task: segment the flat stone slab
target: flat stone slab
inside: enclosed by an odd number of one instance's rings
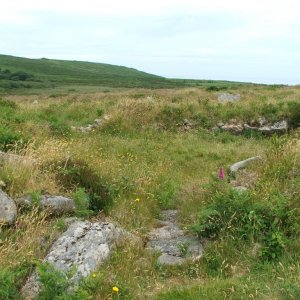
[[[230,170],[231,174],[234,174],[239,170],[246,167],[247,166],[252,162],[255,161],[263,159],[259,156],[254,156],[256,157],[251,157],[242,161],[237,162],[230,166]]]
[[[176,222],[177,210],[166,210],[161,212],[161,216],[162,220],[158,220],[158,224],[160,227],[154,229],[149,233],[147,247],[156,251],[159,251],[161,254],[158,259],[158,263],[164,265],[179,265],[185,262],[186,260],[191,259],[195,260],[201,257],[203,250],[201,243],[196,235],[190,234],[179,228]]]
[[[42,208],[54,213],[69,213],[74,212],[75,208],[75,204],[73,200],[73,199],[67,197],[54,195],[42,195],[39,200],[37,204],[39,204]],[[33,204],[33,200],[31,196],[30,195],[26,195],[16,199],[16,200],[19,205],[28,206],[32,205]]]
[[[61,235],[57,241],[52,246],[47,256],[45,257],[44,262],[50,263],[56,269],[63,272],[70,272],[75,266],[75,270],[74,274],[70,280],[76,284],[81,278],[86,277],[104,262],[110,256],[111,252],[115,246],[116,241],[121,237],[122,232],[111,223],[93,223],[86,221],[78,221],[71,224],[67,231]],[[22,293],[25,299],[31,299],[36,297],[40,289],[40,285],[37,273],[34,273],[28,280],[26,284],[22,289]]]

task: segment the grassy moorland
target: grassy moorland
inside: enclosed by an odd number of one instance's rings
[[[214,89],[226,89],[229,87],[238,87],[243,83],[224,81],[196,80],[170,79],[150,74],[130,68],[126,67],[107,64],[78,61],[55,60],[43,58],[39,59],[31,59],[4,55],[0,55],[0,93],[25,94],[41,94],[50,93],[54,95],[66,94],[80,92],[109,92],[111,88],[117,88],[121,89],[128,88],[151,88],[149,89],[164,88],[189,87],[202,86]]]
[[[25,155],[24,162],[4,161],[0,169],[0,182],[3,189],[13,198],[30,193],[36,197],[44,193],[69,195],[78,199],[88,199],[91,205],[86,213],[78,208],[75,215],[94,220],[102,219],[103,213],[114,222],[143,238],[153,226],[162,209],[178,208],[180,225],[187,230],[195,231],[207,245],[201,260],[174,267],[162,267],[156,263],[157,256],[138,245],[134,245],[128,241],[120,245],[108,261],[92,276],[83,281],[75,294],[67,295],[64,288],[48,283],[50,292],[44,292],[42,299],[253,299],[299,299],[300,295],[300,213],[300,148],[298,127],[300,122],[300,87],[249,86],[243,85],[228,91],[241,94],[241,100],[235,103],[219,104],[214,89],[199,88],[110,90],[105,92],[86,93],[74,92],[61,95],[46,94],[32,95],[3,95],[0,104],[0,150]],[[19,291],[29,273],[40,263],[53,242],[66,227],[64,216],[52,216],[33,207],[29,210],[21,209],[14,226],[0,228],[0,299],[21,299]],[[288,135],[268,138],[248,132],[238,137],[226,132],[210,131],[215,124],[232,120],[249,122],[256,119],[262,115],[270,122],[287,119],[292,127]],[[231,189],[228,173],[223,181],[217,179],[218,166],[222,164],[225,168],[237,161],[260,154],[263,160],[237,175],[237,180],[250,188],[245,192],[239,193]],[[89,134],[72,131],[71,126],[85,126],[106,114],[111,118]],[[183,119],[188,119],[193,128],[186,130]],[[120,293],[112,294],[112,286],[118,286]],[[107,191],[104,196],[99,195],[103,189]],[[41,237],[45,241],[41,247]]]

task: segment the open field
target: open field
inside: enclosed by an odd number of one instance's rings
[[[240,94],[241,101],[221,104],[217,100],[218,91],[204,87],[186,87],[167,89],[130,88],[129,83],[116,90],[109,81],[99,81],[99,90],[92,76],[92,90],[83,86],[54,91],[43,88],[36,94],[15,93],[11,90],[0,99],[0,150],[25,156],[24,162],[6,161],[0,163],[0,185],[13,199],[25,195],[59,194],[74,197],[86,197],[91,204],[87,212],[75,211],[76,216],[97,221],[105,217],[146,241],[147,234],[153,227],[162,209],[178,209],[180,226],[188,231],[195,232],[206,245],[203,256],[197,261],[191,261],[179,266],[164,267],[156,263],[157,256],[143,247],[126,241],[118,246],[116,251],[100,269],[82,282],[78,290],[71,295],[58,289],[49,294],[45,293],[40,299],[250,299],[300,299],[300,132],[300,87],[291,87],[244,85],[229,85],[226,91]],[[34,206],[29,209],[20,208],[15,225],[0,227],[0,295],[0,299],[21,299],[20,290],[32,270],[39,265],[53,242],[66,228],[65,215],[50,215]],[[269,137],[249,132],[237,136],[227,132],[210,130],[219,122],[255,123],[262,115],[271,123],[286,119],[291,127],[286,135]],[[263,159],[238,174],[236,180],[249,190],[240,193],[232,189],[227,169],[232,163],[257,155]],[[136,82],[136,75],[142,81],[133,87],[142,87],[144,81],[162,87],[172,85],[174,81],[124,68],[124,76]],[[76,130],[106,116],[110,116],[102,125],[86,133]],[[28,73],[47,81],[40,71],[26,65]],[[225,180],[219,180],[217,175],[220,164],[225,169]],[[72,86],[74,77],[70,76],[65,80]],[[118,295],[111,292],[114,285],[119,288]],[[187,119],[191,126],[184,126]],[[107,192],[99,196],[103,188]],[[52,80],[57,81],[53,71]],[[45,241],[41,247],[41,238]]]

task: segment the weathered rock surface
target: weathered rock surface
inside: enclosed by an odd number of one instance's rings
[[[283,120],[275,123],[271,126],[265,126],[258,128],[258,132],[259,131],[266,135],[270,135],[275,133],[278,134],[282,134],[286,133],[288,129],[288,125],[287,121]]]
[[[266,136],[274,134],[283,134],[287,132],[288,130],[288,124],[286,120],[279,121],[273,124],[267,124],[266,118],[262,117],[258,117],[258,121],[254,121],[254,120],[250,122],[250,125],[246,123],[244,124],[238,123],[236,120],[232,120],[225,124],[223,123],[218,123],[217,126],[213,127],[212,130],[215,131],[219,129],[223,130],[224,131],[228,131],[234,134],[240,134],[244,132],[244,130],[253,131],[259,132]],[[254,126],[258,124],[260,125],[258,126]]]
[[[235,102],[240,100],[240,94],[232,94],[226,93],[222,93],[218,95],[218,101],[222,103],[231,102]]]
[[[66,197],[62,196],[46,195],[42,195],[39,201],[38,202],[43,209],[46,209],[54,213],[62,213],[73,212],[75,209],[75,205],[73,199]],[[30,195],[26,195],[17,199],[16,200],[19,205],[28,206],[32,205],[33,204],[33,200],[31,196]]]
[[[76,284],[81,278],[86,277],[100,265],[110,256],[111,252],[115,246],[117,240],[120,239],[122,234],[120,230],[110,223],[93,223],[86,221],[79,221],[71,224],[67,231],[54,243],[44,261],[51,264],[59,271],[67,272],[71,270],[75,267],[75,272],[70,280]],[[28,280],[22,291],[23,296],[27,299],[31,299],[36,297],[40,289],[39,283],[37,279],[37,275],[35,272]]]
[[[16,218],[17,214],[17,208],[15,202],[4,192],[0,189],[0,224],[9,224],[9,225],[13,224]]]
[[[239,170],[246,167],[248,165],[252,162],[255,161],[263,159],[259,156],[254,156],[256,157],[252,157],[242,161],[240,161],[236,163],[231,166],[230,165],[230,170],[231,174],[234,174]]]
[[[178,265],[184,263],[188,259],[197,259],[201,257],[202,253],[202,247],[197,236],[192,234],[186,234],[186,232],[180,229],[176,223],[177,210],[166,210],[162,212],[162,221],[158,221],[158,228],[154,228],[148,235],[149,243],[148,241],[147,247],[161,252],[161,254],[158,259],[158,263],[165,265]]]
[[[42,207],[49,210],[53,212],[59,213],[68,212],[73,212],[75,209],[75,205],[73,199],[61,196],[42,196],[41,203]]]

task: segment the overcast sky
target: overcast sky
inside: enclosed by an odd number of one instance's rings
[[[115,0],[79,0],[38,0],[0,0],[0,53],[33,58],[45,57],[49,58],[92,61],[128,66],[151,73],[173,78],[218,79],[267,83],[300,84],[300,0],[250,0],[246,1],[240,0]]]

